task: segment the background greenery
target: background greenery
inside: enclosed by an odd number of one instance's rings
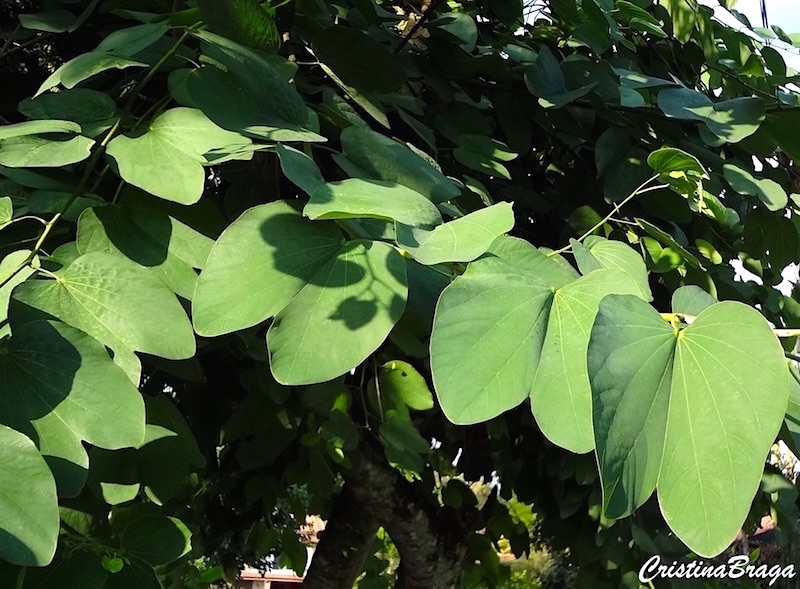
[[[517,0],[402,2],[358,0],[43,1],[2,4],[0,157],[0,579],[5,587],[101,589],[207,587],[234,580],[241,565],[307,567],[301,527],[312,513],[329,521],[307,574],[308,587],[515,587],[529,577],[542,586],[638,587],[637,570],[649,556],[714,558],[749,549],[733,540],[769,513],[777,524],[775,558],[791,559],[799,496],[793,481],[764,461],[776,439],[795,450],[800,389],[792,364],[800,320],[800,298],[778,289],[785,266],[798,260],[800,121],[795,75],[770,41],[794,39],[779,28],[731,30],[691,0],[553,0],[534,12]],[[757,276],[759,282],[737,280],[732,260]],[[509,569],[498,553],[522,557]]]

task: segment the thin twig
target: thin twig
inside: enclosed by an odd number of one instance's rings
[[[577,241],[581,242],[599,228],[611,219],[621,208],[638,195],[666,187],[666,185],[661,185],[644,189],[649,183],[657,179],[659,175],[654,175],[640,185],[627,197],[615,206],[609,214],[578,238]],[[571,250],[571,244],[549,253],[548,258]]]

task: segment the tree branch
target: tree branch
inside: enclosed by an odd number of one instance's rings
[[[364,522],[373,522],[384,527],[397,548],[401,559],[395,589],[455,589],[459,583],[462,563],[467,553],[467,541],[471,534],[482,525],[478,509],[458,510],[441,506],[422,484],[409,482],[387,463],[379,442],[366,438],[362,441],[360,459],[345,476],[346,482],[340,502],[349,509],[340,509],[338,503],[323,534],[312,564],[314,578],[309,588],[349,589],[353,584],[324,584],[318,577],[334,574],[339,568],[348,569],[348,578],[356,564],[361,567],[373,537],[364,540],[359,550],[351,548],[356,534],[336,520],[340,516],[347,522],[356,522],[363,538]],[[350,548],[344,554],[341,549],[346,546]]]

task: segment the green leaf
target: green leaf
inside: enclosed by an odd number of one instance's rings
[[[49,9],[36,13],[20,14],[18,18],[20,23],[24,28],[39,31],[59,33],[68,31],[75,21],[77,16],[67,10],[61,9]]]
[[[15,287],[23,282],[35,272],[30,266],[26,265],[22,270],[17,273],[2,287],[0,287],[0,326],[7,321],[9,303],[12,291]],[[30,253],[30,250],[19,250],[6,255],[0,262],[0,282],[8,279],[9,277],[18,267],[26,262]],[[7,334],[7,326],[0,328],[0,338]]]
[[[342,152],[346,158],[365,173],[367,178],[395,182],[422,194],[435,203],[440,203],[460,196],[460,191],[456,185],[424,159],[406,147],[382,135],[364,127],[350,126],[341,133]]]
[[[425,461],[422,456],[430,453],[430,443],[422,437],[407,415],[392,410],[387,412],[385,419],[379,427],[379,436],[389,463],[403,471],[407,471],[419,475],[423,473],[425,466]]]
[[[691,37],[695,29],[697,22],[696,8],[694,4],[694,0],[658,0],[658,3],[666,8],[671,18],[674,33],[677,39],[682,43],[687,43]]]
[[[281,42],[281,38],[273,17],[261,5],[257,0],[230,0],[226,2],[220,2],[216,0],[198,0],[198,4],[202,18],[212,31],[250,48],[271,53],[279,49]]]
[[[32,442],[25,436],[5,426],[0,426],[0,467],[5,475],[0,478],[0,511],[2,523],[0,527],[0,558],[10,563],[22,566],[45,566],[53,559],[59,530],[59,517],[55,483],[47,465]]]
[[[112,558],[104,555],[102,559],[102,565],[104,569],[113,574],[119,573],[124,567],[124,562],[121,558],[117,557]]]
[[[332,70],[342,82],[364,93],[391,93],[398,90],[406,79],[406,75],[399,62],[384,44],[379,43],[357,29],[338,26],[332,26],[315,33],[312,42],[312,48],[318,59]]]
[[[0,197],[0,229],[12,222],[13,216],[13,208],[12,199],[9,197]]]
[[[35,99],[22,101],[19,107],[20,112],[29,118],[38,120],[59,117],[78,124],[83,135],[94,137],[109,129],[115,123],[116,105],[107,94],[93,90],[77,88],[60,92],[44,94]]]
[[[747,215],[743,234],[746,251],[755,259],[768,260],[773,268],[781,270],[790,263],[796,261],[800,247],[800,236],[794,224],[791,220],[777,214],[755,209]]]
[[[648,301],[652,300],[647,270],[644,261],[640,255],[629,246],[619,241],[613,241],[591,235],[586,241],[583,248],[575,248],[573,239],[573,251],[581,273],[586,274],[596,268],[615,268],[624,272],[638,285],[641,298]]]
[[[81,216],[78,223],[77,246],[81,254],[97,251],[106,252],[123,256],[149,269],[158,276],[177,294],[183,298],[191,301],[197,280],[196,268],[202,268],[213,244],[212,240],[172,217],[146,206],[136,207],[135,199],[123,199],[120,206],[105,206],[88,209]]]
[[[50,589],[56,587],[60,589],[102,589],[107,581],[107,572],[103,569],[100,557],[96,554],[82,551],[70,552],[60,550],[50,565],[44,568],[27,568],[24,579],[24,589]]]
[[[470,53],[475,49],[478,38],[478,30],[474,20],[470,15],[462,12],[450,12],[429,22],[430,29],[434,32],[438,30],[443,31],[449,36],[454,37],[458,40],[461,47],[464,51]]]
[[[664,147],[651,153],[647,161],[649,166],[661,175],[662,177],[669,178],[677,174],[699,178],[708,177],[705,169],[697,158],[690,154],[677,148],[668,147]]]
[[[564,76],[555,57],[547,47],[542,47],[534,63],[526,69],[524,77],[527,88],[533,95],[539,97],[539,104],[545,108],[561,108],[572,101],[582,97],[589,93],[595,85],[594,83],[572,90],[567,89]]]
[[[462,164],[472,169],[483,172],[490,176],[498,176],[508,179],[512,179],[507,169],[501,162],[514,160],[518,155],[509,151],[505,144],[484,136],[466,134],[459,136],[459,146],[453,152],[454,157]]]
[[[67,221],[73,222],[77,221],[79,216],[87,209],[94,206],[104,206],[108,203],[100,197],[95,195],[88,195],[73,197],[71,192],[36,190],[28,195],[26,202],[28,212],[41,215],[56,214],[63,211],[62,218]],[[70,207],[64,207],[71,201]]]
[[[666,323],[650,306],[633,297],[611,296],[601,302],[589,349],[589,363],[595,406],[595,436],[604,492],[604,504],[608,517],[622,517],[643,503],[657,487],[662,514],[678,537],[697,554],[708,557],[718,555],[736,538],[760,483],[764,461],[783,420],[790,391],[782,347],[763,317],[755,310],[737,302],[716,303],[703,310],[691,325],[680,331]]]
[[[408,225],[438,225],[442,223],[442,217],[435,205],[424,196],[399,184],[372,180],[350,179],[341,181],[325,184],[313,192],[310,200],[303,210],[303,214],[313,220],[326,219],[375,218],[398,222]]]
[[[285,176],[308,195],[311,196],[315,190],[324,185],[325,181],[318,167],[312,158],[304,153],[291,147],[279,143],[276,150],[279,157],[281,168]]]
[[[437,307],[431,340],[431,367],[435,389],[445,416],[453,423],[466,425],[489,420],[523,402],[529,395],[535,369],[533,358],[536,351],[541,349],[552,293],[545,285],[514,273],[511,268],[497,268],[496,274],[482,273],[477,262],[443,292]]]
[[[413,227],[397,222],[397,244],[406,250],[421,264],[433,265],[445,262],[466,262],[474,260],[486,252],[497,237],[510,231],[514,225],[514,216],[511,204],[503,202],[479,210],[457,219],[436,227],[432,230]]]
[[[332,380],[356,367],[381,345],[401,316],[405,307],[407,295],[405,260],[393,247],[380,242],[354,241],[345,243],[336,257],[329,260],[276,316],[268,332],[267,338],[272,372],[278,382],[291,385],[308,384]]]
[[[771,211],[778,211],[784,209],[788,203],[788,196],[780,184],[770,179],[756,179],[748,172],[742,168],[733,164],[724,164],[723,169],[724,177],[733,190],[741,194],[753,196],[757,196],[766,207]]]
[[[406,362],[396,360],[385,363],[381,368],[379,374],[379,379],[381,395],[391,400],[395,404],[412,409],[422,411],[432,409],[434,405],[432,394],[425,380],[414,367]]]
[[[679,288],[673,293],[672,300],[672,312],[695,316],[699,315],[703,310],[718,302],[715,298],[699,287],[694,285],[690,285]]]
[[[159,115],[150,125],[146,133],[137,137],[118,136],[109,143],[106,152],[115,161],[121,177],[127,182],[161,198],[183,204],[193,204],[199,200],[204,190],[206,173],[203,167],[208,161],[204,155],[214,150],[229,149],[248,145],[252,142],[237,133],[224,130],[212,123],[200,110],[178,107]]]
[[[689,265],[698,269],[704,269],[697,257],[690,253],[669,234],[651,223],[642,219],[637,218],[636,223],[644,229],[653,239],[679,256]]]
[[[37,136],[25,136],[0,141],[0,165],[6,166],[10,168],[37,167],[60,167],[80,162],[89,157],[92,148],[95,142],[91,139],[81,136],[77,136],[65,141],[56,141]]]
[[[15,328],[0,357],[0,370],[4,384],[0,393],[4,410],[2,422],[28,434],[34,439],[54,472],[61,496],[77,496],[85,483],[88,460],[81,443],[85,441],[96,446],[111,449],[134,446],[144,438],[144,403],[137,389],[111,359],[103,345],[77,329],[60,323],[35,321]]]
[[[431,368],[435,389],[443,411],[449,420],[458,424],[470,424],[488,420],[522,403],[530,394],[536,370],[537,357],[541,350],[554,290],[569,284],[574,278],[555,261],[522,240],[506,238],[497,241],[484,258],[470,264],[466,272],[444,290],[437,305],[430,345]]]
[[[531,389],[531,406],[537,422],[544,435],[554,443],[576,453],[585,453],[595,448],[592,433],[592,402],[586,358],[590,332],[601,300],[608,294],[628,294],[641,296],[640,286],[625,272],[615,269],[601,269],[592,272],[554,292],[545,336],[541,349],[537,351],[538,364]]]
[[[741,97],[717,103],[713,103],[706,95],[688,88],[668,88],[660,91],[658,97],[658,107],[669,117],[683,119],[702,121],[712,133],[729,143],[737,143],[755,133],[765,118],[765,105],[763,99],[756,97]]]
[[[218,125],[225,129],[238,132],[248,136],[275,141],[321,141],[326,140],[312,130],[313,122],[310,111],[301,97],[280,71],[262,56],[225,38],[204,31],[195,33],[206,43],[205,48],[210,55],[226,67],[227,71],[209,65],[193,71],[186,76],[185,89],[193,103]]]
[[[303,218],[296,207],[287,202],[281,201],[249,209],[228,227],[213,246],[194,293],[192,310],[195,329],[199,335],[214,336],[251,327],[275,315],[288,304],[303,287],[338,251],[343,239],[340,230],[332,223],[312,222]]]
[[[68,120],[37,120],[20,123],[0,126],[0,140],[4,140],[41,134],[54,133],[68,133],[72,134],[81,132],[80,126]]]
[[[147,67],[146,63],[98,51],[94,51],[77,56],[58,68],[54,73],[49,76],[36,92],[35,97],[59,85],[70,90],[82,82],[98,74],[111,69],[117,69],[121,70],[131,67]]]
[[[95,51],[110,53],[121,57],[132,58],[155,43],[165,35],[169,29],[168,23],[162,21],[143,24],[114,31],[102,40]]]
[[[168,564],[175,561],[186,554],[191,550],[191,540],[192,534],[185,524],[178,519],[173,517],[146,516],[133,520],[122,531],[120,540],[123,548],[129,555],[143,560],[153,566]]]
[[[177,298],[163,282],[144,268],[121,257],[101,252],[94,252],[81,256],[65,269],[59,272],[57,280],[30,280],[16,287],[13,296],[14,301],[53,316],[89,334],[117,352],[137,351],[169,359],[184,359],[194,356],[196,345],[191,325]],[[14,328],[15,322],[12,307],[11,322]]]

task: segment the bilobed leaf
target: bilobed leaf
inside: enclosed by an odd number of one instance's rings
[[[393,247],[382,242],[352,241],[342,245],[338,254],[324,265],[276,316],[267,334],[271,370],[276,380],[283,384],[297,385],[328,381],[346,373],[360,364],[384,341],[403,313],[407,297],[407,283],[405,261]]]
[[[554,443],[576,453],[584,453],[593,450],[591,391],[586,361],[586,355],[591,329],[601,300],[608,294],[630,294],[642,297],[639,285],[629,274],[617,269],[599,269],[555,291],[550,309],[545,339],[542,345],[531,390],[531,408],[543,434]]]
[[[75,328],[57,322],[35,321],[16,328],[0,358],[0,372],[3,382],[0,398],[5,409],[0,421],[30,435],[36,440],[45,459],[53,458],[52,467],[62,495],[75,496],[80,492],[86,477],[87,458],[81,442],[85,441],[99,447],[114,449],[133,446],[141,442],[144,436],[144,405],[141,395],[119,367],[115,365],[102,344]]]
[[[191,532],[183,522],[176,518],[170,517],[146,516],[131,521],[123,530],[121,536],[121,543],[124,549],[129,555],[143,560],[149,564],[154,566],[166,564],[173,562],[191,550]]]
[[[466,272],[445,289],[437,304],[430,345],[431,369],[436,393],[444,413],[450,421],[459,424],[470,424],[488,420],[522,403],[530,394],[538,358],[543,342],[554,288],[559,288],[572,280],[557,263],[522,240],[505,239],[499,242],[487,256],[471,264]]]
[[[589,364],[596,410],[594,426],[606,505],[610,517],[623,517],[644,502],[656,486],[663,515],[677,536],[700,556],[716,556],[733,541],[747,515],[761,479],[764,461],[784,418],[789,392],[789,380],[781,345],[762,316],[753,309],[735,301],[713,304],[702,311],[691,325],[682,330],[670,326],[648,305],[631,297],[613,296],[602,301],[589,346]]]
[[[723,169],[724,177],[733,190],[741,194],[755,196],[771,211],[776,211],[784,209],[788,203],[788,196],[780,184],[770,179],[757,179],[744,169],[733,164],[724,164]]]
[[[45,80],[34,96],[35,97],[59,85],[70,90],[82,82],[94,76],[110,69],[125,69],[131,67],[146,67],[147,63],[99,51],[92,51],[78,56],[61,66]]]
[[[357,29],[338,26],[332,26],[315,33],[312,42],[312,48],[320,62],[331,68],[344,83],[366,93],[389,93],[397,91],[406,79],[406,75],[397,58],[383,45]]]
[[[545,108],[561,108],[570,102],[586,95],[593,89],[595,83],[590,84],[568,91],[564,76],[555,57],[547,47],[542,47],[533,65],[529,66],[525,73],[525,83],[529,91],[535,96],[539,97],[539,104]]]
[[[762,210],[754,210],[747,215],[743,234],[746,251],[756,259],[768,259],[772,267],[780,269],[795,261],[800,247],[800,236],[794,223],[789,219],[780,215]]]
[[[13,295],[14,300],[55,317],[89,334],[114,350],[120,349],[137,351],[171,359],[184,359],[195,355],[195,341],[189,320],[175,295],[160,279],[142,267],[119,256],[102,252],[93,252],[81,256],[58,274],[58,280],[30,280],[18,286]]]
[[[55,483],[48,467],[31,440],[19,432],[0,425],[0,467],[4,474],[0,481],[0,557],[7,562],[22,566],[46,566],[54,556],[59,530],[59,517]]]
[[[307,221],[296,208],[287,202],[280,201],[249,209],[225,230],[213,247],[198,281],[193,300],[193,321],[198,334],[208,336],[220,335],[253,326],[273,316],[286,306],[303,287],[338,251],[343,238],[340,230],[333,224]]]
[[[32,136],[17,137],[10,139],[0,140],[0,165],[6,166],[10,168],[37,167],[60,167],[80,162],[89,157],[91,149],[95,142],[87,137],[79,136],[63,141],[57,141],[38,136]]]
[[[715,103],[704,94],[687,87],[661,89],[658,96],[658,107],[669,117],[700,121],[704,123],[712,133],[729,143],[737,143],[756,132],[765,117],[765,106],[762,98],[752,97],[743,97]]]
[[[417,262],[427,265],[433,265],[445,262],[469,262],[484,254],[498,237],[510,231],[514,225],[514,216],[511,203],[502,202],[474,212],[431,229],[410,227],[398,219],[397,228],[397,243],[411,254]]]
[[[456,185],[424,159],[406,147],[365,127],[351,126],[342,132],[341,139],[344,156],[370,178],[398,183],[424,195],[434,203],[438,203],[453,199],[460,195],[460,191]]]
[[[243,45],[259,51],[276,52],[280,46],[281,38],[273,17],[265,10],[257,0],[230,0],[226,2],[220,2],[216,0],[199,0],[198,5],[203,19],[212,31],[229,38]]]
[[[697,158],[690,154],[680,149],[669,147],[664,147],[651,153],[647,160],[650,167],[664,177],[669,177],[674,174],[684,174],[688,176],[703,177],[707,175],[705,169]]]
[[[249,145],[252,141],[240,135],[218,127],[199,110],[182,107],[178,107],[161,114],[150,125],[146,133],[137,137],[118,136],[109,143],[106,152],[115,162],[123,179],[133,185],[162,198],[183,204],[193,204],[199,200],[203,192],[206,174],[203,167],[208,161],[205,155],[213,150],[233,149]]]
[[[594,263],[600,268],[615,268],[624,272],[638,285],[641,296],[644,300],[652,300],[646,266],[641,256],[629,246],[619,241],[609,240],[591,235],[586,241],[584,249],[574,249],[575,258],[582,273],[585,274],[593,269]],[[585,252],[590,256],[591,260],[586,257]]]
[[[148,207],[136,208],[134,199],[124,199],[121,206],[116,205],[96,207],[84,211],[78,222],[77,245],[79,252],[83,254],[94,251],[103,251],[123,256],[149,269],[158,276],[179,296],[191,301],[197,279],[195,269],[203,266],[213,244],[212,240],[172,217]]]
[[[442,217],[435,205],[424,196],[399,184],[374,180],[348,179],[342,181],[325,184],[314,191],[310,200],[303,210],[303,214],[313,220],[324,219],[374,218],[395,221],[411,226],[422,225],[431,226],[441,224]]]
[[[325,181],[317,165],[311,157],[296,149],[279,143],[276,150],[279,157],[281,168],[285,176],[308,195],[311,196],[316,189],[324,185]]]
[[[103,569],[101,559],[98,554],[81,551],[73,552],[59,551],[52,563],[44,568],[28,568],[25,573],[24,584],[24,589],[49,589],[55,587],[62,589],[102,589],[107,581],[108,573]]]
[[[186,76],[185,89],[191,101],[219,126],[248,136],[275,141],[321,141],[325,139],[314,132],[311,112],[295,89],[275,65],[260,55],[225,38],[206,31],[194,33],[205,42],[205,49],[215,59],[226,67],[227,71],[209,65],[193,71]]]
[[[114,122],[117,108],[115,103],[107,94],[93,90],[79,88],[41,95],[35,99],[23,101],[19,107],[20,112],[29,118],[39,120],[59,117],[75,123],[80,126],[80,131],[74,131],[90,137],[95,137],[112,126]]]
[[[603,486],[603,507],[608,518],[620,518],[630,513],[647,500],[655,488],[661,463],[670,391],[673,376],[671,368],[674,354],[675,337],[669,325],[648,305],[631,296],[609,296],[602,302],[593,328],[588,354],[588,366],[593,392],[595,442]]]
[[[672,312],[694,316],[698,315],[707,308],[719,301],[699,287],[694,285],[690,285],[679,288],[673,293],[672,300]]]

